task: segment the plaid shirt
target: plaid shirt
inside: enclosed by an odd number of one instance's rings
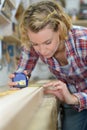
[[[38,59],[40,57],[43,62],[47,64],[50,70],[56,77],[58,79],[66,83],[67,85],[67,86],[71,92],[71,93],[75,93],[73,94],[78,97],[80,104],[79,106],[73,106],[75,107],[80,111],[84,109],[87,109],[87,28],[78,26],[73,26],[73,27],[70,32],[69,30],[68,36],[68,40],[65,41],[66,51],[66,55],[69,66],[69,70],[66,75],[63,71],[60,66],[59,62],[53,57],[52,57],[48,59],[45,58],[41,55],[36,53],[33,47],[32,47],[30,51],[26,50],[28,49],[23,48],[21,57],[20,61],[17,72],[18,71],[21,72],[19,71],[27,70],[29,74],[30,75],[32,71],[35,66]],[[75,89],[72,88],[74,87]],[[75,90],[77,91],[74,91]]]

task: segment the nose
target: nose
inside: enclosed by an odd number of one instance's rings
[[[37,50],[41,53],[40,54],[44,55],[46,53],[46,49],[44,45],[39,45],[39,50]]]

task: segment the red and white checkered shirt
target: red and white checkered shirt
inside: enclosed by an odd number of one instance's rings
[[[65,41],[66,51],[66,55],[69,66],[67,73],[63,72],[59,63],[54,57],[52,57],[48,59],[45,58],[41,55],[36,53],[33,47],[32,46],[30,51],[26,50],[28,49],[22,48],[22,53],[19,65],[18,66],[18,70],[19,72],[25,70],[27,70],[29,74],[30,75],[35,66],[38,59],[40,57],[43,62],[47,64],[50,70],[56,77],[58,79],[66,83],[67,85],[67,86],[71,92],[72,93],[73,93],[78,97],[80,104],[79,106],[74,106],[77,107],[78,111],[80,111],[84,109],[87,109],[87,28],[78,26],[73,26],[73,27],[70,32],[69,30],[68,36],[68,40]],[[73,91],[72,86],[74,86],[76,90],[77,91]]]

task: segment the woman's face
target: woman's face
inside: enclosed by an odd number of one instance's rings
[[[37,33],[31,32],[33,31],[28,30],[28,36],[30,40],[31,45],[32,45],[36,52],[41,54],[41,56],[42,54],[44,58],[49,58],[53,56],[55,54],[59,47],[59,32],[57,31],[58,32],[53,32],[52,29],[50,29],[46,28],[42,30]]]

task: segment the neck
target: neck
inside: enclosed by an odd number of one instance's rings
[[[68,64],[68,62],[66,57],[66,53],[65,50],[66,52],[65,45],[64,43],[60,43],[60,45],[58,49],[54,55],[54,56],[58,61],[60,64],[60,65],[64,65]]]
[[[54,55],[55,56],[59,53],[60,53],[64,52],[65,54],[65,45],[63,41],[62,42],[61,41],[57,50]]]

